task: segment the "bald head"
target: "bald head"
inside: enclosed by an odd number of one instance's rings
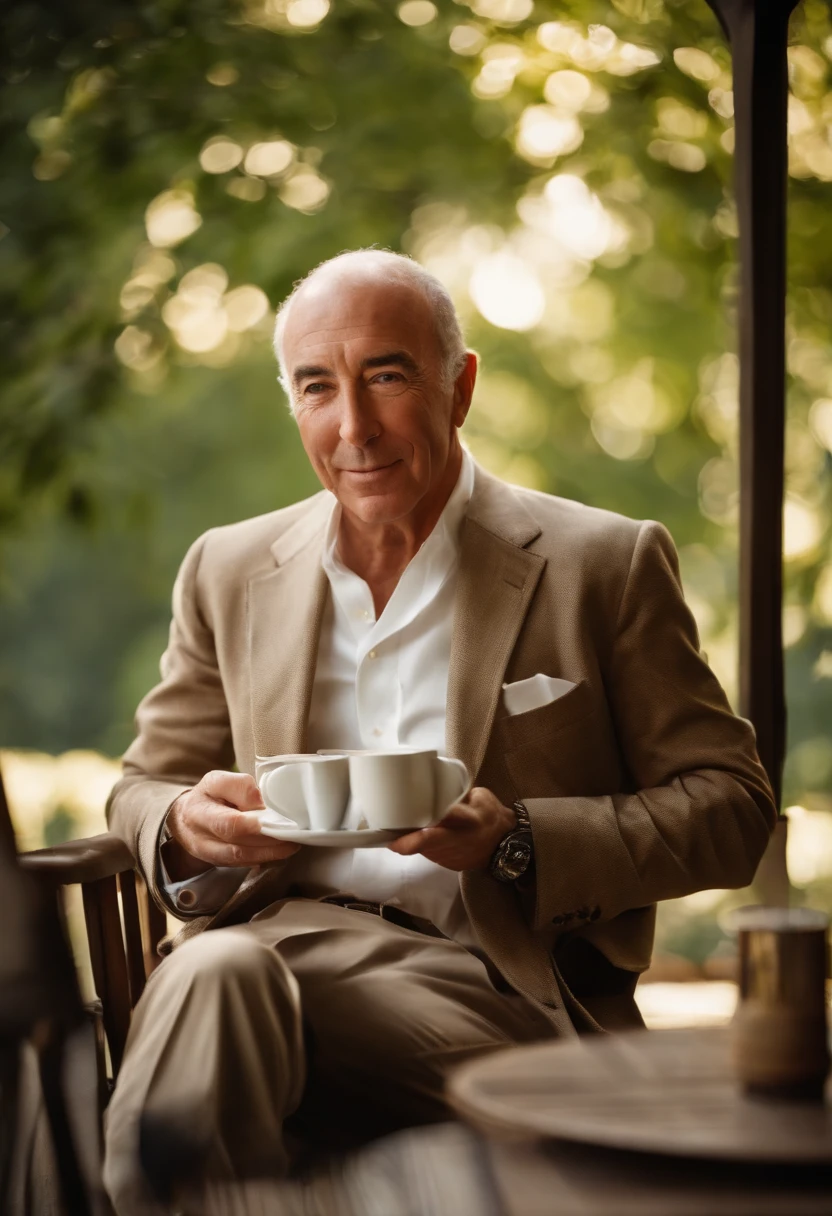
[[[326,301],[339,294],[357,299],[358,293],[381,300],[397,297],[397,302],[418,311],[427,308],[438,347],[443,382],[449,388],[465,366],[467,353],[459,321],[452,301],[442,283],[411,258],[385,250],[363,249],[343,253],[321,264],[300,281],[278,310],[274,338],[274,346],[281,373],[281,381],[292,402],[292,388],[285,358],[285,334],[290,323],[315,324],[315,315],[321,311],[316,305],[326,306]],[[304,314],[303,319],[296,315],[299,310]]]
[[[476,356],[465,350],[453,307],[442,285],[410,259],[375,250],[345,254],[322,265],[299,285],[279,313],[275,341],[284,382],[306,452],[323,486],[335,494],[353,528],[404,528],[424,539],[452,489],[461,467],[462,451],[457,433],[467,416],[476,377]]]

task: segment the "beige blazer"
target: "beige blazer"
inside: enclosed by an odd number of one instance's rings
[[[682,596],[673,541],[662,527],[501,483],[478,467],[469,511],[463,527],[447,701],[447,749],[506,804],[522,798],[532,818],[536,864],[534,883],[523,893],[478,871],[461,874],[462,897],[485,952],[505,979],[547,1012],[561,1033],[636,1022],[632,988],[651,957],[655,903],[701,889],[743,886],[751,880],[775,819],[772,793],[756,753],[752,728],[734,714],[699,649],[696,627]],[[159,903],[157,856],[160,831],[171,801],[210,769],[234,767],[253,774],[255,756],[303,751],[320,627],[329,587],[320,563],[329,499],[321,494],[289,508],[207,532],[190,548],[176,580],[169,645],[161,662],[162,680],[137,709],[137,734],[107,808],[111,827],[127,842]],[[216,916],[193,919],[184,933],[240,922],[286,893],[292,882],[292,858],[251,874]],[[509,717],[502,703],[501,684],[542,673],[575,682],[576,687],[549,705]]]

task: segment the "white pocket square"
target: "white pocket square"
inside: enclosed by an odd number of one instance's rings
[[[576,687],[575,683],[564,679],[552,677],[539,673],[529,678],[503,685],[504,702],[509,715],[512,716],[542,707],[561,697]]]

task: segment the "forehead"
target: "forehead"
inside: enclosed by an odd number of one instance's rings
[[[359,346],[363,349],[380,344],[424,354],[437,345],[433,314],[426,296],[417,288],[409,284],[381,279],[376,276],[322,276],[306,284],[297,295],[289,309],[283,336],[283,353],[288,366],[313,349]]]

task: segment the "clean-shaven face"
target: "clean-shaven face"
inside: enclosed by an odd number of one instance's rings
[[[385,280],[379,272],[322,272],[302,289],[290,307],[283,336],[283,356],[303,446],[322,484],[336,495],[344,510],[367,524],[392,523],[429,508],[455,447],[455,429],[464,419],[468,401],[462,406],[458,389],[443,385],[441,352],[429,303],[417,287]]]

